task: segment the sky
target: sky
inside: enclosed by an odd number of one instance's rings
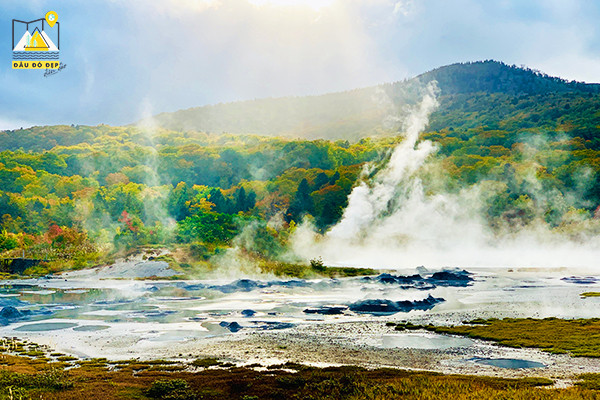
[[[405,79],[444,65],[460,62],[493,59],[509,64],[522,65],[571,80],[600,83],[600,2],[582,0],[196,0],[2,0],[0,6],[0,72],[0,129],[59,124],[119,125],[132,123],[150,115],[216,103],[269,97],[310,95],[346,90]],[[60,61],[66,67],[54,75],[45,77],[43,70],[11,70],[12,19],[31,20],[43,17],[50,10],[57,11],[60,27]]]

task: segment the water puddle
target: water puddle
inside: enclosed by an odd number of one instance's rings
[[[470,360],[480,364],[488,365],[493,366],[500,368],[511,369],[534,368],[543,368],[546,366],[542,363],[529,360],[520,359],[500,358],[493,359],[491,358],[474,358]]]
[[[43,323],[36,323],[23,325],[14,329],[15,331],[34,332],[40,332],[58,330],[66,329],[75,327],[79,324],[75,323],[53,322],[45,322]]]

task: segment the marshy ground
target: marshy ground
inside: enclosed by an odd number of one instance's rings
[[[0,379],[0,390],[18,390],[44,398],[82,398],[93,395],[99,398],[297,399],[490,398],[596,398],[600,371],[600,321],[596,319],[597,297],[581,295],[600,289],[598,279],[560,270],[511,270],[501,271],[475,270],[466,277],[421,269],[418,274],[413,271],[369,277],[306,280],[259,277],[252,279],[194,281],[62,278],[6,281],[0,292],[0,302],[6,310],[0,335],[18,338],[3,346],[2,368],[8,375]],[[430,296],[444,302],[423,303]],[[13,373],[36,374],[31,378]],[[391,312],[380,311],[391,306]]]
[[[33,343],[4,338],[0,343],[0,399],[77,399],[86,398],[109,399],[216,399],[369,399],[436,399],[441,398],[470,399],[595,399],[600,397],[600,374],[583,374],[576,377],[573,387],[560,389],[552,388],[553,380],[545,378],[531,378],[512,379],[463,375],[446,375],[423,371],[411,371],[387,368],[369,369],[353,366],[320,368],[294,363],[263,366],[257,364],[240,367],[212,358],[197,359],[188,363],[159,360],[147,361],[133,360],[111,361],[104,359],[80,360]]]

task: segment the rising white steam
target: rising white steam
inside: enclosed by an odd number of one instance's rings
[[[422,101],[415,111],[411,113],[406,122],[406,136],[403,142],[394,149],[386,168],[378,172],[372,180],[369,186],[364,180],[353,190],[349,198],[349,203],[339,224],[332,229],[329,234],[332,237],[344,239],[352,239],[363,236],[367,229],[371,229],[374,221],[378,220],[385,216],[397,198],[410,198],[412,193],[420,191],[420,181],[416,179],[411,179],[434,149],[433,143],[429,141],[422,141],[417,145],[419,134],[428,123],[428,117],[438,104],[435,95],[435,84],[430,84]]]
[[[175,228],[176,222],[169,214],[166,208],[166,202],[170,188],[165,185],[161,186],[158,168],[158,152],[156,140],[157,130],[157,124],[153,117],[152,105],[148,98],[145,98],[141,105],[141,112],[143,123],[138,124],[137,127],[144,138],[146,143],[145,152],[146,155],[143,161],[144,169],[144,177],[143,182],[146,186],[142,194],[142,196],[146,218],[145,224],[150,225],[156,221],[160,222],[166,233],[171,234]]]
[[[321,255],[329,264],[352,265],[391,268],[409,268],[421,265],[436,267],[450,266],[463,267],[500,266],[589,267],[594,265],[599,254],[599,235],[576,240],[562,233],[553,231],[541,219],[527,227],[508,227],[495,232],[491,231],[481,211],[488,196],[507,189],[502,183],[484,181],[455,193],[426,193],[422,180],[423,171],[435,169],[436,165],[430,156],[437,150],[431,141],[419,141],[419,134],[427,126],[429,116],[437,106],[435,84],[428,84],[421,102],[413,108],[404,123],[404,139],[393,151],[387,164],[373,175],[371,165],[365,168],[363,180],[355,187],[349,197],[349,202],[340,222],[324,235],[317,234],[309,223],[302,224],[296,231],[292,240],[292,247],[295,253],[307,259]]]

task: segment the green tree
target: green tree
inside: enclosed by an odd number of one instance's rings
[[[18,247],[18,242],[14,235],[10,234],[5,230],[3,230],[0,234],[0,252],[11,250]]]
[[[314,204],[311,196],[310,187],[306,178],[303,178],[298,186],[294,199],[290,205],[286,213],[286,221],[289,222],[293,220],[298,221],[305,213],[312,214],[313,212]]]
[[[193,197],[193,191],[189,189],[185,182],[179,182],[175,188],[169,193],[167,204],[167,208],[170,215],[178,221],[182,220],[191,215],[189,204]]]

